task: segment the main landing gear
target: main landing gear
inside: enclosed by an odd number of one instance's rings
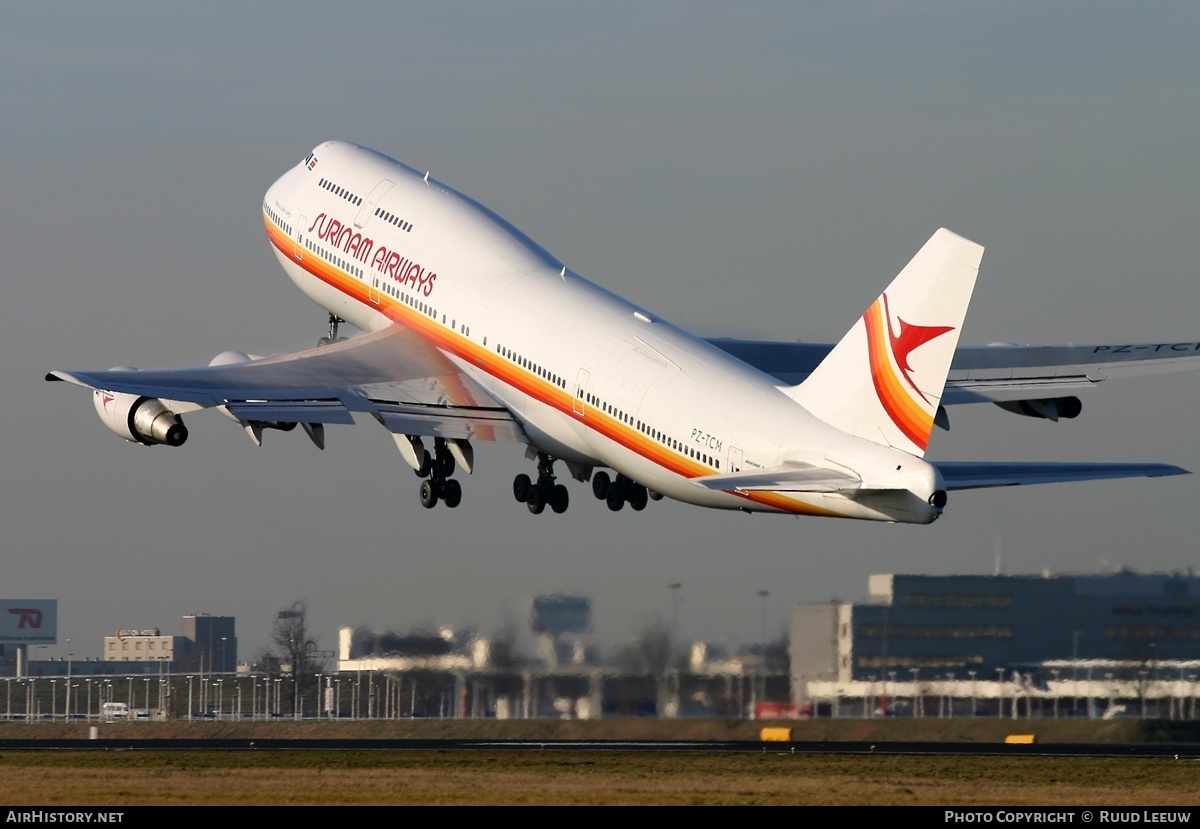
[[[418,477],[426,477],[420,488],[420,501],[423,507],[430,509],[437,505],[439,498],[448,508],[455,508],[460,504],[462,495],[460,483],[449,477],[455,470],[455,461],[444,440],[439,438],[435,442],[435,451],[432,458],[427,454],[423,455],[424,462],[420,469],[415,470]]]
[[[561,514],[567,510],[569,503],[569,493],[564,485],[556,483],[553,468],[554,458],[540,452],[537,457],[538,469],[537,483],[532,482],[528,475],[522,473],[515,477],[513,483],[513,493],[516,500],[526,504],[532,514],[541,514],[548,504],[555,513]]]
[[[619,473],[614,480],[605,471],[598,471],[592,477],[592,489],[595,497],[606,502],[609,509],[613,511],[620,511],[627,502],[636,512],[645,508],[650,498],[657,500],[662,497],[656,493],[652,493],[645,487]]]
[[[340,323],[345,322],[345,320],[331,313],[328,318],[329,329],[329,333],[328,337],[321,337],[318,341],[318,346],[323,346],[338,342],[344,342],[346,338],[338,336],[338,328]]]

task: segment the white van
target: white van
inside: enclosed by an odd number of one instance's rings
[[[119,702],[108,702],[101,705],[101,714],[103,721],[109,722],[117,720],[124,720],[129,719],[129,709],[127,703]]]

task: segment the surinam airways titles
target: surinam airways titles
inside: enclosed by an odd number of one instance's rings
[[[428,297],[432,294],[437,274],[406,257],[381,245],[375,249],[374,241],[340,221],[322,212],[316,218],[306,231],[366,265],[404,285],[408,286]]]

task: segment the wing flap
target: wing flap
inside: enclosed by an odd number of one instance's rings
[[[441,408],[416,406],[380,405],[377,417],[393,434],[422,435],[446,438],[517,442],[528,443],[524,430],[506,409],[466,408]]]
[[[232,403],[226,407],[234,416],[243,421],[274,421],[282,423],[293,423],[354,424],[353,416],[340,401],[260,401],[256,402]]]
[[[1094,480],[1114,479],[1134,477],[1159,477],[1190,474],[1188,470],[1168,464],[1132,463],[1066,463],[1012,462],[1004,463],[982,462],[942,462],[934,464],[941,474],[947,490],[952,490]]]
[[[1000,378],[948,381],[942,401],[942,405],[956,405],[972,403],[1020,401],[1034,399],[1044,399],[1078,395],[1096,390],[1099,382],[1082,375],[1071,376],[1015,378]]]

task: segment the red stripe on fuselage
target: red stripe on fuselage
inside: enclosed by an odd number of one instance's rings
[[[291,261],[318,279],[366,306],[377,308],[390,319],[416,331],[428,339],[438,348],[468,361],[512,388],[582,423],[590,429],[669,471],[686,478],[702,477],[719,471],[668,448],[648,438],[622,421],[584,402],[584,413],[575,411],[576,399],[568,392],[440,324],[428,316],[380,290],[378,304],[370,299],[367,285],[328,262],[308,248],[303,248],[302,258],[297,260],[293,254],[294,242],[264,211],[263,217],[268,237],[275,248]],[[776,492],[764,491],[726,491],[730,494],[785,512],[834,517],[845,517],[840,513],[801,502]]]

